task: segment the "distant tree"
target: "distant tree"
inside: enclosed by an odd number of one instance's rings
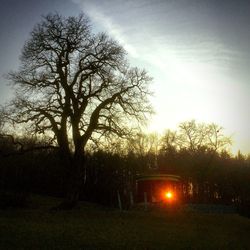
[[[38,134],[46,134],[54,137],[55,143],[59,148],[61,157],[67,169],[68,181],[68,188],[67,197],[64,205],[70,207],[77,202],[81,185],[82,185],[85,166],[85,151],[87,143],[91,140],[97,142],[99,137],[115,134],[121,137],[128,136],[140,123],[145,121],[146,114],[151,113],[151,106],[148,100],[149,91],[148,86],[151,80],[146,71],[130,67],[126,59],[126,54],[123,48],[116,42],[103,33],[97,34],[92,34],[89,22],[84,14],[74,17],[65,18],[57,14],[49,14],[38,24],[34,28],[29,39],[24,45],[20,59],[22,67],[16,72],[12,72],[8,75],[16,90],[16,95],[8,109],[10,119],[19,124],[25,124],[28,132]]]
[[[127,148],[126,150],[128,154],[134,154],[134,156],[138,158],[138,160],[140,163],[140,168],[142,172],[144,171],[148,171],[149,169],[153,169],[157,168],[157,161],[158,153],[160,146],[160,140],[158,134],[154,133],[150,133],[146,134],[141,132],[142,133],[138,133],[127,141]]]
[[[179,149],[178,144],[178,139],[177,131],[172,131],[168,129],[162,137],[161,140],[161,151],[166,153],[170,153],[175,152]]]
[[[0,134],[2,134],[4,124],[2,112],[0,109]]]
[[[194,120],[184,122],[179,125],[179,129],[176,131],[170,131],[169,129],[163,137],[162,145],[165,149],[169,148],[186,149],[190,150],[191,152],[195,152],[201,150],[207,150],[215,152],[221,151],[228,147],[231,143],[231,139],[225,136],[222,132],[223,128],[218,125],[213,123],[209,124],[202,123],[198,123]]]
[[[194,199],[204,201],[210,199],[214,184],[216,169],[216,161],[219,156],[219,153],[226,152],[227,147],[231,144],[231,140],[223,134],[223,128],[213,123],[209,124],[202,123],[198,123],[194,120],[181,123],[178,130],[174,131],[168,130],[162,139],[161,154],[159,158],[160,167],[161,169],[180,174],[188,180],[192,182]]]
[[[178,151],[179,149],[177,143],[177,131],[172,131],[168,129],[165,133],[161,138],[160,149],[158,159],[158,163],[160,170],[162,170],[170,172],[178,165],[180,165],[181,164],[177,163],[178,159]]]
[[[146,134],[144,133],[137,133],[134,137],[129,139],[128,142],[128,151],[132,151],[136,154],[141,156],[144,155],[151,153],[155,154],[156,155],[158,151],[159,145],[159,139],[157,134],[153,133]]]
[[[197,165],[198,168],[201,165],[205,166],[209,166],[217,153],[227,152],[226,149],[231,143],[231,139],[223,134],[223,128],[213,123],[209,124],[202,123],[198,123],[194,120],[184,122],[179,125],[179,129],[175,131],[167,130],[165,134],[162,138],[161,148],[161,152],[163,156],[162,162],[167,162],[171,165],[175,166],[185,164],[187,169],[187,165]],[[183,161],[184,157],[186,159]]]

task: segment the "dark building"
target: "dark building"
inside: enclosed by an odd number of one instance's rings
[[[154,203],[160,203],[164,202],[171,203],[177,203],[181,201],[182,199],[182,184],[181,177],[177,175],[159,174],[149,174],[145,175],[138,175],[136,181],[136,192],[137,202],[145,202],[146,198],[147,202]]]

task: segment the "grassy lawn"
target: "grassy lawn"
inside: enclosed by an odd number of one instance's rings
[[[51,198],[33,197],[33,206],[28,209],[20,209],[0,210],[0,249],[82,249],[86,250],[91,249],[195,249],[250,249],[250,220],[235,214],[207,214],[189,211],[189,212],[180,211],[176,212],[156,211],[152,212],[140,211],[127,211],[122,213],[117,210],[106,209],[95,205],[81,203],[78,208],[72,211],[49,212],[49,208],[59,203],[59,200]]]

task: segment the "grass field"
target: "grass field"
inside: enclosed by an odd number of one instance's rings
[[[0,249],[78,249],[82,249],[86,250],[91,249],[138,249],[250,249],[250,220],[235,214],[207,214],[189,211],[168,212],[164,211],[131,211],[121,212],[86,203],[81,203],[78,208],[72,211],[64,211],[52,212],[48,209],[58,203],[59,199],[38,197],[36,196],[32,198],[34,204],[28,209],[18,209],[0,210]]]

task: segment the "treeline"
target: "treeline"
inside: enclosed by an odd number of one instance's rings
[[[221,204],[232,204],[238,207],[245,214],[249,213],[250,203],[250,156],[243,156],[240,152],[234,157],[226,150],[231,141],[222,134],[222,129],[214,124],[198,124],[194,121],[181,123],[177,131],[167,131],[161,138],[154,134],[149,135],[139,134],[125,142],[115,141],[104,144],[94,149],[90,147],[86,155],[86,163],[85,172],[82,180],[81,199],[99,203],[110,206],[118,206],[117,195],[118,191],[124,207],[129,207],[129,194],[133,194],[136,201],[136,193],[135,184],[137,174],[154,173],[176,174],[181,176],[183,181],[182,191],[185,202]],[[25,202],[26,195],[30,193],[36,193],[63,197],[67,189],[67,179],[69,170],[65,167],[58,154],[57,148],[47,147],[48,142],[14,138],[2,135],[0,146],[1,153],[0,182],[1,193],[11,192],[20,203]]]

